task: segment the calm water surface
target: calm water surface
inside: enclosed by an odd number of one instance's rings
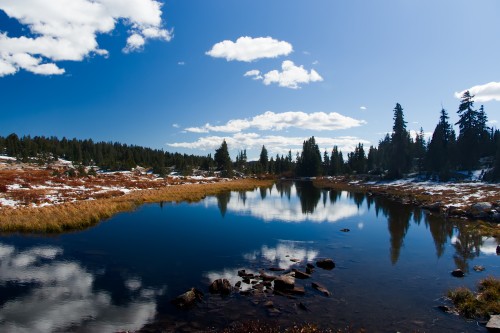
[[[3,235],[0,239],[0,332],[107,332],[162,328],[173,331],[195,331],[210,327],[223,327],[233,322],[256,319],[274,321],[285,326],[295,322],[315,322],[324,327],[341,328],[366,328],[368,332],[487,332],[482,326],[436,309],[448,289],[459,286],[474,288],[478,280],[489,275],[500,276],[500,257],[495,254],[497,240],[469,235],[450,222],[408,206],[359,194],[319,190],[306,183],[282,183],[269,189],[221,194],[196,203],[146,205],[134,212],[121,214],[86,231],[53,236]],[[237,276],[238,269],[254,272],[272,267],[305,269],[305,264],[320,258],[333,258],[337,266],[331,272],[317,268],[310,279],[295,281],[306,288],[306,294],[293,299],[265,293],[255,296],[244,296],[237,293],[224,297],[208,294],[208,285],[216,278],[227,278],[233,285],[242,279]],[[204,301],[189,311],[175,309],[169,300],[194,286],[206,293]],[[333,293],[327,298],[311,288],[311,281],[320,282]],[[458,267],[466,272],[466,278],[454,278],[449,273]],[[271,299],[280,313],[270,313],[263,304]],[[487,270],[478,274],[471,268],[481,264]],[[297,264],[289,259],[301,259]],[[347,227],[351,232],[340,232]]]

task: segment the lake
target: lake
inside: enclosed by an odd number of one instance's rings
[[[315,322],[321,327],[365,329],[370,332],[487,332],[481,325],[441,311],[436,307],[446,302],[442,297],[448,289],[460,286],[474,288],[479,280],[488,276],[500,276],[500,257],[495,254],[497,240],[467,234],[461,225],[423,211],[382,198],[353,193],[319,190],[307,182],[284,182],[267,189],[226,193],[207,198],[197,203],[169,203],[147,204],[132,212],[122,213],[88,230],[57,235],[1,235],[0,243],[0,332],[103,332],[163,328],[170,331],[191,332],[212,327],[217,328],[248,320],[267,320],[286,326],[296,323]],[[332,258],[337,265],[332,271],[316,267],[310,279],[295,281],[305,288],[305,295],[286,297],[267,292],[244,295],[234,291],[230,296],[211,295],[207,287],[217,278],[226,278],[234,285],[240,280],[238,269],[257,274],[263,268],[267,274],[281,274],[268,269],[273,268],[305,270],[305,265],[323,258]],[[179,310],[169,301],[194,286],[205,294],[202,302],[188,310]],[[332,293],[328,298],[311,287],[311,282],[319,282]],[[458,267],[466,272],[465,278],[455,278],[449,273]],[[474,272],[473,265],[485,266],[485,272]],[[242,290],[252,290],[252,284],[242,283]]]

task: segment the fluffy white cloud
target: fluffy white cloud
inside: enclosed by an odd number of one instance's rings
[[[363,120],[359,120],[345,116],[335,112],[329,113],[321,112],[307,113],[299,111],[293,111],[278,113],[268,111],[249,119],[236,119],[230,120],[224,125],[215,126],[208,123],[200,127],[191,127],[184,129],[188,132],[198,133],[219,132],[233,133],[240,132],[247,129],[254,128],[260,130],[271,130],[276,131],[291,128],[297,128],[309,130],[322,131],[345,129],[360,126],[367,123]]]
[[[273,83],[277,83],[281,87],[296,89],[300,88],[300,84],[307,84],[311,82],[319,82],[324,80],[313,68],[309,72],[301,66],[296,66],[290,59],[282,62],[282,71],[274,70],[271,71],[262,75],[261,76],[260,71],[256,70],[248,71],[244,76],[252,76],[256,79],[262,79],[265,85],[269,85]]]
[[[207,55],[217,58],[224,58],[228,61],[234,60],[248,62],[264,58],[274,58],[290,54],[294,50],[291,44],[285,41],[279,41],[270,37],[262,37],[254,38],[246,36],[239,38],[234,42],[230,40],[225,40],[214,45],[213,45],[212,49],[206,52]]]
[[[360,110],[367,110],[367,107],[363,106],[362,107],[361,105]]]
[[[500,101],[500,82],[492,82],[482,85],[477,85],[463,91],[459,92],[455,92],[455,97],[459,99],[462,97],[463,93],[467,90],[473,95],[475,95],[475,101],[480,102],[486,102],[494,100]]]
[[[214,150],[219,147],[224,139],[227,143],[230,149],[238,150],[241,149],[254,149],[259,152],[263,144],[272,155],[279,154],[286,154],[290,149],[293,152],[300,151],[304,142],[309,137],[297,137],[275,136],[270,135],[262,136],[256,133],[237,133],[229,137],[217,136],[207,136],[198,138],[196,141],[186,142],[167,143],[168,147],[207,150]],[[370,142],[356,137],[348,136],[331,138],[327,137],[315,137],[316,142],[322,151],[326,150],[331,151],[332,147],[336,145],[345,153],[352,151],[358,143],[368,144]]]
[[[115,27],[116,23],[120,20],[130,26],[129,35],[123,52],[129,52],[142,49],[148,39],[157,39],[168,41],[172,38],[172,33],[162,27],[162,18],[161,3],[156,0],[53,0],[49,1],[41,0],[0,0],[0,8],[9,17],[18,20],[20,24],[27,26],[29,31],[25,36],[15,37],[10,37],[6,32],[0,33],[0,77],[16,73],[20,68],[36,74],[51,75],[64,73],[64,69],[59,68],[52,62],[65,60],[79,61],[92,54],[107,56],[109,52],[99,48],[96,38],[97,34],[110,33]]]

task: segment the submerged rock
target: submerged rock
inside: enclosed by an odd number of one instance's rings
[[[465,275],[465,273],[460,269],[455,269],[455,270],[451,272],[451,275],[455,277],[464,277]]]
[[[317,290],[324,294],[324,295],[328,297],[332,294],[328,291],[328,289],[322,285],[316,282],[312,282],[312,287]]]
[[[294,273],[294,277],[300,279],[306,279],[311,277],[310,274],[294,269],[293,271]]]
[[[485,267],[480,265],[476,265],[473,267],[474,271],[479,272],[481,272],[485,270]]]
[[[216,294],[227,295],[231,293],[232,288],[230,282],[226,279],[218,279],[214,281],[213,281],[209,288],[209,291],[214,294]]]
[[[175,299],[171,300],[171,303],[178,307],[179,308],[188,308],[193,306],[197,301],[201,301],[203,297],[203,293],[197,289],[195,288],[191,288],[191,289],[184,293],[176,297]]]
[[[324,269],[329,270],[333,269],[335,266],[335,264],[332,259],[321,259],[316,262],[316,266]]]

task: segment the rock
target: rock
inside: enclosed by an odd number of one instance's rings
[[[294,286],[294,288],[287,291],[288,292],[295,295],[304,295],[305,293],[305,288],[301,286]]]
[[[474,271],[479,272],[481,272],[485,270],[485,267],[480,265],[476,265],[473,267]]]
[[[312,282],[312,287],[317,290],[324,294],[325,296],[329,297],[331,294],[324,286],[318,283],[314,282]]]
[[[296,263],[301,261],[301,260],[296,258],[292,258],[291,260],[290,258],[290,261],[295,262],[296,262]]]
[[[500,315],[491,315],[489,320],[486,326],[487,329],[493,332],[500,332]]]
[[[488,202],[480,202],[472,205],[468,211],[469,215],[470,215],[474,218],[486,218],[492,209],[492,204]]]
[[[497,245],[496,250],[496,254],[499,255],[500,255],[500,245]]]
[[[246,278],[243,278],[242,281],[243,283],[250,284],[251,280],[250,282],[250,279]]]
[[[246,271],[244,270],[238,270],[238,271],[237,273],[239,277],[246,277]]]
[[[230,282],[226,279],[218,279],[214,281],[213,281],[209,288],[209,291],[214,294],[228,295],[230,294],[232,289],[231,286]]]
[[[203,297],[203,293],[195,288],[191,288],[191,289],[184,293],[178,296],[170,302],[176,306],[183,309],[188,308],[192,306],[197,302],[195,301],[201,301]]]
[[[498,223],[500,222],[500,212],[494,212],[491,216],[491,221]]]
[[[280,271],[284,271],[285,269],[277,267],[272,267],[268,269],[271,271],[276,271],[274,272]]]
[[[346,228],[344,228],[339,231],[343,232],[350,232],[350,229]]]
[[[306,279],[311,277],[310,275],[304,272],[294,269],[293,271],[294,273],[294,277],[300,279]]]
[[[447,214],[450,216],[464,216],[466,213],[462,208],[453,206],[449,206],[451,207],[448,207]]]
[[[284,275],[277,277],[274,281],[274,289],[280,291],[284,291],[293,289],[295,285],[295,281],[294,277],[286,275]]]
[[[309,267],[306,267],[306,273],[310,275],[314,272],[314,269]]]
[[[333,269],[335,266],[335,264],[332,259],[321,259],[316,262],[316,266],[324,269],[329,270]]]
[[[433,202],[435,203],[426,204],[421,207],[424,209],[426,209],[432,212],[439,212],[442,206],[442,203],[440,202]]]
[[[307,263],[306,266],[307,268],[314,269],[315,267],[313,264],[309,263]]]
[[[460,269],[455,269],[455,270],[451,272],[451,275],[455,277],[463,277],[465,276],[464,272]]]
[[[242,282],[241,281],[237,281],[235,284],[235,288],[239,289],[241,286]]]
[[[440,310],[446,313],[452,313],[452,309],[448,306],[444,305],[439,305],[441,306],[436,307]]]
[[[264,306],[268,308],[270,308],[274,307],[274,303],[272,301],[268,301],[264,303]]]
[[[265,274],[267,273],[261,272],[260,274],[260,278],[261,277],[263,281],[273,281],[276,277],[276,276]]]

